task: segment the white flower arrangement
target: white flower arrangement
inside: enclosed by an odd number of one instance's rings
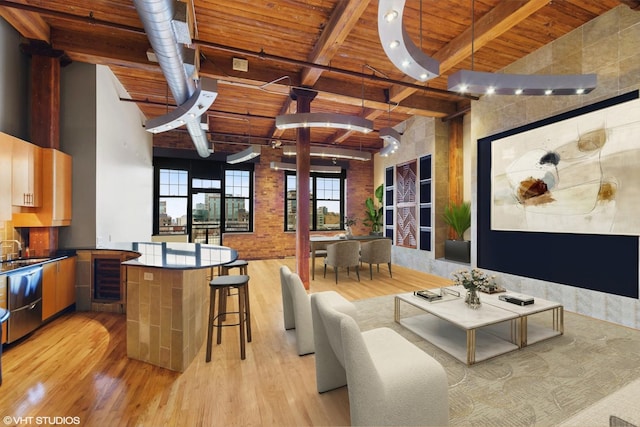
[[[469,270],[461,270],[452,274],[455,285],[461,285],[466,289],[470,290],[495,288],[497,286],[495,282],[495,275],[490,276],[476,268]]]

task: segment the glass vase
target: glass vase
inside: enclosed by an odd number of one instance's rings
[[[465,302],[469,308],[473,309],[477,309],[481,306],[481,302],[478,294],[476,289],[468,289],[467,292],[465,299]]]
[[[353,237],[352,230],[350,226],[346,226],[345,229],[346,233],[345,233],[347,238],[349,239]]]

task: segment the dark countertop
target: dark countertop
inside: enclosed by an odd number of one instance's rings
[[[110,249],[115,249],[131,251],[139,253],[140,257],[124,262],[123,265],[128,266],[135,266],[154,267],[172,269],[194,269],[212,267],[228,263],[237,259],[237,251],[229,247],[214,245],[195,243],[161,242],[132,242],[134,243],[119,244]]]
[[[43,264],[60,260],[68,257],[66,254],[61,256],[45,257],[22,258],[9,261],[3,261],[0,265],[0,275],[10,273],[19,270]]]
[[[164,242],[128,242],[126,243],[116,243],[104,248],[92,248],[92,250],[110,250],[134,252],[140,256],[123,263],[124,265],[153,267],[173,269],[193,269],[213,267],[231,262],[237,259],[237,250],[228,247],[215,245],[192,243]],[[0,263],[0,275],[66,258],[70,256],[74,256],[77,249],[59,251],[58,255],[50,257],[24,258]]]

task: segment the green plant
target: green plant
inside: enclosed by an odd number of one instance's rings
[[[349,227],[357,224],[357,220],[355,217],[351,216],[345,216],[345,226],[347,226]]]
[[[469,202],[463,202],[459,204],[450,203],[445,209],[443,216],[445,223],[451,227],[456,234],[456,240],[464,240],[463,236],[465,231],[471,226],[471,206]]]
[[[383,224],[383,206],[382,204],[384,188],[381,183],[374,191],[374,195],[377,201],[377,205],[372,197],[368,197],[365,202],[367,217],[363,220],[363,224],[370,227],[372,232],[376,233],[380,232]]]

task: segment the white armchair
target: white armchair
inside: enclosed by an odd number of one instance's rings
[[[318,391],[324,392],[347,384],[352,425],[403,425],[444,426],[449,424],[448,384],[445,370],[437,361],[391,329],[381,328],[361,332],[353,317],[355,306],[334,291],[311,294],[311,303],[316,354],[316,375]]]
[[[370,272],[370,279],[372,279],[372,265],[376,263],[378,272],[379,272],[379,264],[386,263],[388,266],[390,277],[392,277],[391,266],[391,251],[392,243],[391,239],[379,239],[361,244],[361,249],[360,256],[361,262],[368,263]]]
[[[338,282],[338,268],[342,267],[346,267],[348,275],[350,267],[354,267],[357,275],[358,281],[360,280],[359,271],[360,247],[360,243],[357,241],[347,241],[334,243],[327,246],[327,254],[324,261],[324,277],[326,277],[326,270],[328,265],[334,267],[336,285]]]
[[[280,266],[280,272],[283,308],[284,325],[286,330],[295,329],[296,343],[297,352],[300,356],[308,354],[314,353],[313,329],[309,296],[298,274],[292,273],[287,266]]]

